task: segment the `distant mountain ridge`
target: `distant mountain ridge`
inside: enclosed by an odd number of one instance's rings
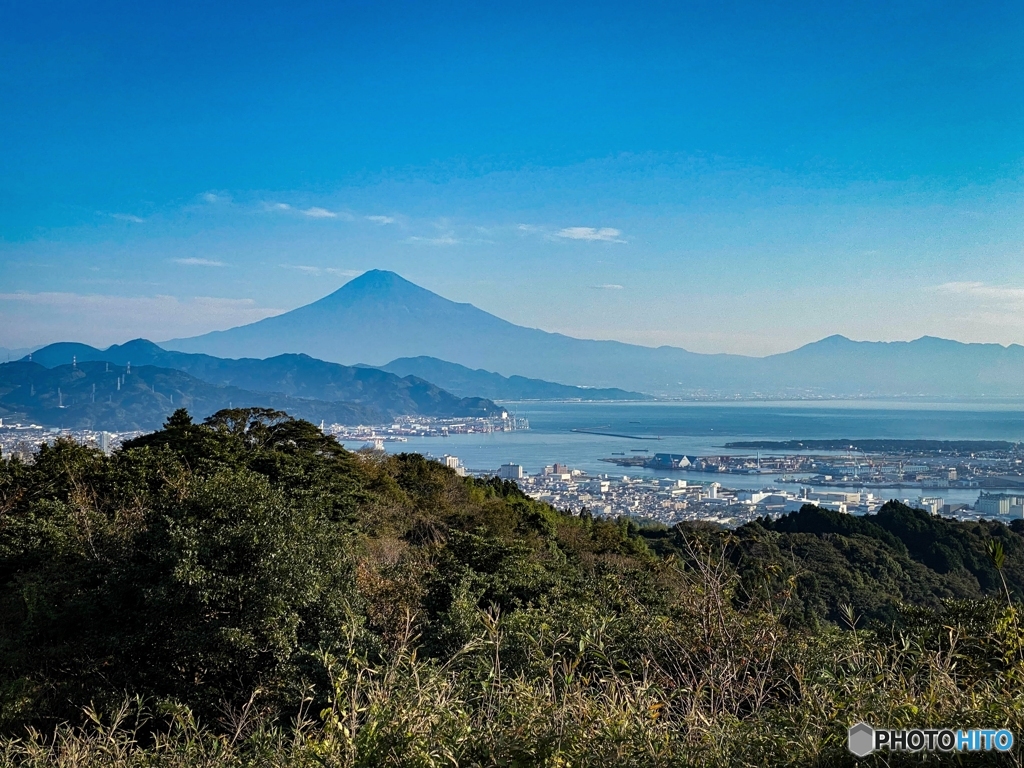
[[[353,424],[378,422],[384,416],[375,409],[351,403],[320,401],[286,396],[276,393],[254,392],[235,387],[216,386],[181,371],[148,365],[132,365],[130,374],[125,367],[94,361],[48,368],[33,362],[19,361],[0,365],[0,417],[55,427],[123,431],[158,429],[176,408],[186,407],[195,417],[203,418],[223,408],[257,406],[283,410],[296,417],[318,422]]]
[[[168,351],[143,338],[102,350],[83,344],[66,342],[49,345],[32,353],[31,362],[47,368],[90,362],[103,362],[121,366],[151,366],[182,372],[213,387],[232,388],[247,393],[246,398],[270,402],[275,397],[289,399],[292,416],[311,410],[313,403],[349,406],[347,420],[333,419],[341,423],[378,422],[400,415],[418,415],[457,418],[500,415],[502,409],[486,398],[455,396],[427,381],[413,376],[401,377],[379,369],[350,367],[314,359],[304,355],[283,355],[267,359],[223,359],[211,356]],[[326,407],[318,404],[318,414]]]
[[[591,388],[566,385],[518,376],[504,377],[499,374],[479,369],[474,370],[464,366],[424,356],[412,358],[399,358],[380,368],[400,376],[414,375],[428,380],[457,395],[467,396],[471,393],[496,400],[564,400],[619,401],[653,400],[650,395],[614,388]]]
[[[911,395],[1024,397],[1024,346],[1015,344],[1006,347],[992,343],[966,343],[929,336],[924,336],[912,341],[877,342],[855,341],[840,335],[834,335],[789,352],[763,358],[768,374],[779,378],[788,368],[796,368],[808,386],[821,389],[834,386],[839,374],[836,369],[837,363],[843,366],[842,374],[864,394]]]
[[[428,356],[509,376],[516,375],[582,386],[617,387],[655,393],[672,384],[679,361],[696,361],[708,357],[667,347],[656,350],[612,341],[588,341],[515,325],[468,304],[451,302],[390,272],[371,270],[322,299],[287,313],[252,324],[189,339],[179,339],[160,343],[164,348],[229,357],[245,356],[265,357],[294,351],[345,364],[385,365],[396,358]],[[649,359],[652,354],[661,359],[656,366],[668,372],[668,376],[639,376],[646,386],[618,384],[623,366],[643,372],[650,368]]]
[[[650,348],[613,341],[584,340],[515,325],[471,305],[449,301],[390,272],[374,270],[356,278],[324,298],[295,310],[234,329],[163,343],[166,348],[231,357],[265,357],[290,352],[346,364],[383,366],[399,358],[432,357],[470,368],[579,386],[623,389],[663,396],[715,395],[730,396],[853,396],[1024,397],[1024,347],[1019,345],[969,344],[926,337],[910,342],[858,342],[836,335],[785,353],[762,358],[694,353],[675,347]]]

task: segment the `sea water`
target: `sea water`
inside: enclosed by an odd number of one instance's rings
[[[642,456],[658,452],[693,455],[755,454],[752,449],[726,449],[725,443],[751,440],[868,439],[1004,440],[1014,442],[1024,441],[1024,403],[986,402],[860,401],[587,403],[577,402],[524,402],[503,404],[512,414],[529,420],[531,429],[524,431],[414,438],[406,442],[384,444],[388,452],[417,452],[439,457],[446,454],[456,455],[471,472],[495,471],[503,463],[518,463],[531,475],[556,462],[594,474],[642,476],[671,476],[694,482],[715,480],[730,488],[759,488],[767,486],[794,489],[800,485],[778,483],[771,475],[755,476],[677,472],[632,467],[626,468],[602,461],[615,455]],[[877,496],[914,499],[919,495],[939,495],[952,504],[974,502],[978,495],[977,489],[871,489]],[[574,428],[632,436],[621,437],[573,432]]]

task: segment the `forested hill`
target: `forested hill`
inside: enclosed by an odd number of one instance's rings
[[[644,526],[551,507],[526,498],[513,483],[463,477],[418,455],[351,454],[306,421],[263,409],[229,409],[196,423],[181,409],[160,430],[128,443],[109,457],[66,440],[43,448],[33,464],[0,460],[0,748],[12,761],[41,766],[73,751],[79,764],[106,764],[117,749],[125,765],[523,765],[851,765],[844,729],[859,720],[895,727],[968,724],[1024,732],[1024,633],[1016,614],[1024,588],[1022,526],[940,520],[892,502],[871,517],[857,518],[813,509],[727,531],[710,525]]]
[[[780,584],[792,579],[796,587],[790,609],[805,622],[820,617],[841,620],[842,606],[849,605],[866,619],[887,624],[897,619],[901,603],[936,608],[944,599],[978,599],[1001,594],[1003,578],[1015,599],[1024,599],[1024,520],[1014,520],[1009,527],[995,521],[961,521],[935,516],[891,500],[874,515],[856,516],[805,505],[801,510],[774,520],[764,519],[737,529],[732,559],[748,582],[755,573],[759,579],[771,572],[771,580]],[[997,545],[1005,556],[1001,574],[995,566],[988,547]]]
[[[310,421],[347,424],[376,423],[389,416],[374,408],[352,403],[315,401],[278,394],[248,391],[237,387],[215,386],[181,371],[144,365],[116,366],[101,362],[89,362],[46,368],[35,363],[15,362],[0,365],[0,417],[63,428],[124,431],[157,429],[176,408],[186,407],[202,417],[229,407],[261,407],[286,409]]]
[[[342,423],[378,423],[398,415],[420,415],[441,418],[459,418],[500,415],[502,409],[486,398],[457,396],[429,382],[413,376],[401,377],[378,369],[344,366],[317,360],[304,355],[283,355],[268,359],[224,359],[211,356],[168,351],[142,338],[103,350],[77,343],[55,343],[31,353],[32,363],[66,371],[74,363],[103,362],[123,372],[130,363],[134,372],[142,366],[181,371],[191,383],[181,387],[178,402],[206,415],[233,403],[282,409],[308,419]],[[168,402],[149,402],[147,408],[137,408],[133,421],[157,427],[173,409]],[[61,414],[33,412],[50,418]],[[96,416],[110,413],[92,408]],[[60,425],[51,420],[46,424]]]

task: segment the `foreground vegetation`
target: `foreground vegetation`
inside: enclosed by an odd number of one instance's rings
[[[1024,527],[940,520],[892,502],[874,517],[852,518],[809,507],[796,514],[727,531],[707,526],[660,528],[560,512],[524,497],[512,483],[466,479],[415,454],[386,457],[348,453],[307,423],[266,410],[232,410],[196,424],[181,410],[160,430],[108,457],[65,441],[43,450],[33,465],[0,462],[0,760],[15,765],[115,766],[836,765],[856,763],[845,749],[846,726],[862,719],[882,726],[1006,727],[1024,740],[1024,637],[1015,607],[1024,590]],[[1022,763],[1018,749],[1009,755],[973,756],[1000,765]],[[900,757],[886,754],[861,763],[900,764]]]

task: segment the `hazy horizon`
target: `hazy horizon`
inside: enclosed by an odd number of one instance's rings
[[[138,340],[150,341],[159,345],[163,345],[176,339],[166,338],[149,337],[144,336],[133,336],[117,342],[93,344],[89,342],[74,338],[59,339],[54,341],[43,344],[29,345],[25,347],[17,348],[11,348],[0,346],[0,350],[13,351],[27,353],[31,350],[40,349],[50,344],[59,342],[80,343],[102,349]],[[868,339],[857,339],[843,336],[842,334],[833,334],[829,337],[823,337],[799,346],[805,346],[834,337],[845,338],[850,341],[857,342],[904,342],[919,341],[928,338],[944,338],[927,335],[928,334],[910,339],[890,339],[886,340]],[[765,357],[774,354],[779,354],[779,352],[774,352],[767,355],[743,355],[750,357]],[[358,276],[352,278],[344,283],[339,288],[344,286],[358,278]],[[276,312],[272,315],[266,315],[269,317],[284,313],[286,311]],[[795,347],[791,349],[781,350],[784,353],[801,347]],[[324,296],[317,298],[325,298],[333,294],[334,290]],[[1007,345],[998,345],[1005,348],[1014,345],[1011,344]],[[168,349],[174,349],[173,345],[164,347]],[[954,339],[943,339],[947,340],[958,341]],[[652,345],[640,345],[639,346],[650,346]],[[742,355],[744,353],[734,353]],[[617,339],[608,339],[615,341]]]

